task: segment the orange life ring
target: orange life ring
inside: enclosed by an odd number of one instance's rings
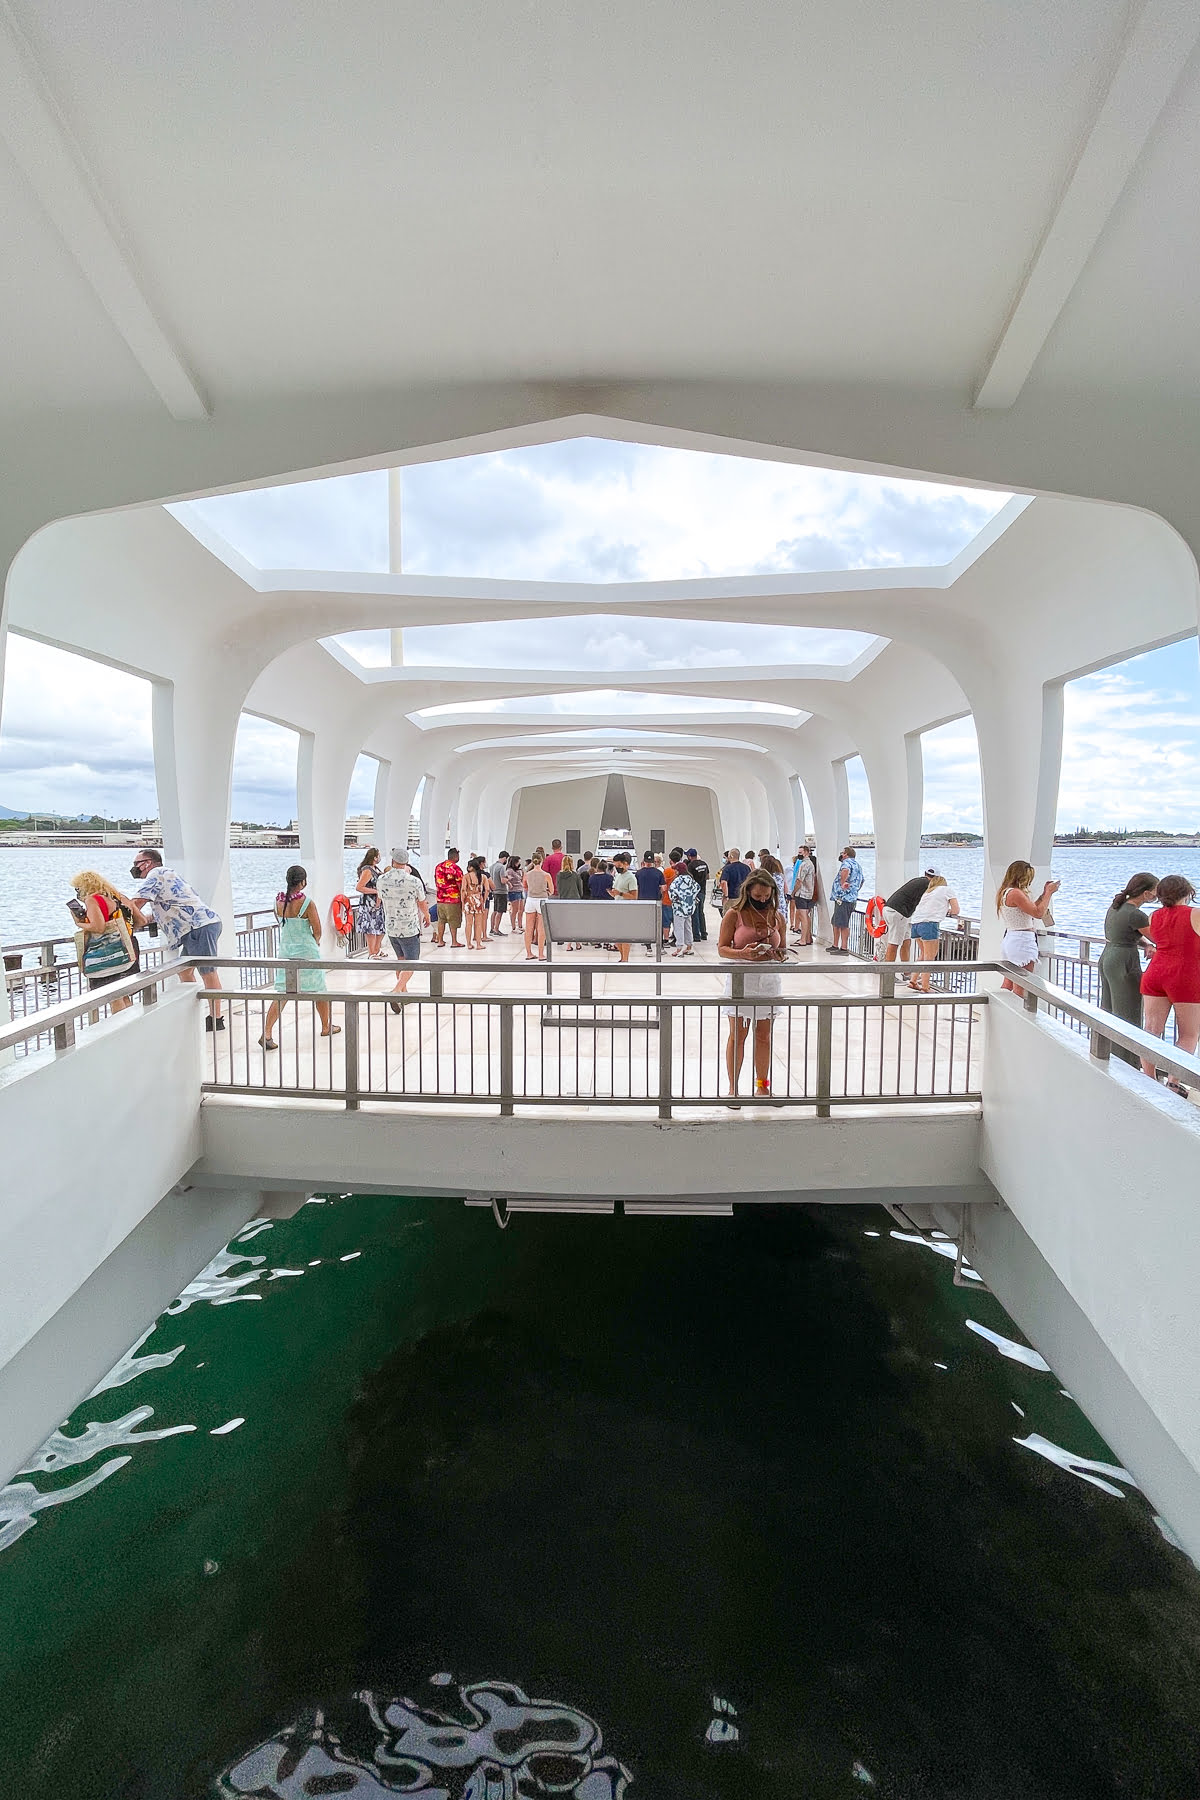
[[[338,893],[334,898],[331,905],[331,917],[335,932],[342,937],[349,938],[353,925],[353,911],[347,895]]]
[[[868,902],[865,918],[866,929],[876,939],[884,937],[887,932],[887,924],[884,918],[885,901],[882,896],[876,895]]]

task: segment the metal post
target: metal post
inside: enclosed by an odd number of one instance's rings
[[[1110,1060],[1112,1047],[1111,1040],[1098,1030],[1093,1029],[1089,1034],[1089,1049],[1091,1058],[1098,1062],[1107,1064]]]
[[[660,1001],[658,1008],[659,1026],[659,1096],[658,1115],[660,1119],[670,1119],[672,1115],[672,1057],[674,1006],[671,1001]]]
[[[1038,1010],[1038,995],[1026,988],[1023,992],[1023,999],[1024,1009],[1027,1013],[1036,1014]]]
[[[299,961],[289,961],[285,971],[285,994],[291,998],[299,993]]]
[[[580,969],[579,974],[579,997],[581,1001],[591,1001],[593,996],[592,973],[591,969]]]
[[[74,1020],[70,1019],[61,1024],[54,1027],[53,1036],[55,1051],[64,1050],[73,1046],[75,1042],[75,1027]]]
[[[53,969],[56,964],[56,952],[54,943],[48,941],[41,944],[39,961],[42,968]]]
[[[441,999],[443,995],[443,969],[439,966],[429,965],[430,999]]]
[[[344,1002],[345,1033],[344,1038],[344,1049],[346,1104],[346,1110],[357,1110],[359,1106],[359,1018],[360,1002],[355,998]]]
[[[500,1116],[512,1116],[514,1112],[513,1073],[514,1026],[513,1005],[501,1003],[500,1012]]]
[[[817,1117],[830,1118],[832,1046],[832,1003],[818,1001],[817,1066]]]
[[[895,995],[896,962],[883,962],[879,965],[880,979],[880,987],[879,991],[881,1000],[893,1000]]]
[[[144,1009],[157,1003],[159,996],[159,983],[155,981],[143,988],[141,996]]]

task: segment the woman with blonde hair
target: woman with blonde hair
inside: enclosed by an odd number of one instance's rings
[[[1038,956],[1036,923],[1045,920],[1051,899],[1061,885],[1058,880],[1047,880],[1037,902],[1031,900],[1030,891],[1035,874],[1034,866],[1026,860],[1018,859],[1010,863],[997,892],[996,906],[1004,931],[1001,949],[1002,959],[1016,964],[1028,972],[1033,972]],[[1022,993],[1007,976],[1002,983],[1002,989]]]
[[[946,879],[941,873],[931,869],[926,871],[927,889],[917,903],[911,917],[910,939],[917,947],[917,956],[926,964],[936,959],[940,951],[940,924],[948,916],[958,917],[960,909],[958,899],[950,892]],[[927,993],[931,992],[931,977],[929,969],[925,967],[906,979],[913,990]]]
[[[140,958],[137,943],[130,930],[134,918],[131,900],[96,871],[87,870],[77,873],[70,882],[77,898],[67,904],[83,939],[80,966],[90,991],[124,979],[139,972]],[[132,1004],[130,997],[112,999],[110,1009],[114,1012],[125,1010]]]

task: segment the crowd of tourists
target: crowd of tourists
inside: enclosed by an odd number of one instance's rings
[[[789,870],[767,849],[745,854],[729,848],[715,874],[695,847],[643,853],[636,869],[630,853],[571,855],[557,838],[526,858],[504,850],[491,861],[477,853],[461,864],[455,847],[434,867],[432,893],[406,847],[394,848],[386,866],[378,849],[367,849],[357,870],[357,929],[372,960],[383,960],[386,939],[396,959],[395,993],[407,990],[427,928],[436,947],[482,951],[503,935],[521,939],[527,961],[546,956],[545,903],[550,900],[656,903],[666,954],[686,958],[707,938],[706,906],[721,914],[716,947],[720,961],[755,965],[727,986],[729,1095],[734,1096],[752,1032],[755,1093],[769,1093],[771,1038],[781,977],[763,964],[783,962],[790,949],[813,944],[813,916],[824,898],[815,852],[801,844]],[[1192,1054],[1200,1041],[1200,905],[1186,876],[1133,875],[1107,910],[1099,968],[1102,1007],[1124,1022],[1161,1038],[1173,1011],[1177,1049]],[[101,989],[139,972],[138,931],[149,930],[182,959],[216,957],[223,921],[182,876],[164,866],[160,851],[143,847],[130,868],[137,887],[127,895],[93,870],[72,879],[78,962],[89,989]],[[905,959],[914,966],[905,979],[914,990],[927,993],[944,923],[961,911],[944,875],[932,867],[870,903],[868,926],[882,941],[883,960]],[[1051,904],[1060,882],[1048,879],[1034,898],[1035,867],[1020,858],[1008,866],[996,895],[1004,961],[1031,975],[1039,960],[1038,933],[1054,925]],[[307,891],[307,871],[293,864],[275,903],[281,959],[317,965],[321,959],[322,921]],[[844,847],[829,896],[833,956],[849,956],[849,933],[865,877],[853,846]],[[212,993],[205,1021],[208,1031],[225,1030],[218,971],[206,967],[199,978]],[[278,1048],[273,1035],[288,989],[281,969],[259,1043],[268,1051]],[[1118,1046],[1113,1053],[1182,1094],[1186,1089],[1147,1058]],[[608,937],[587,936],[627,963],[631,951],[614,910]],[[295,991],[319,997],[327,993],[323,970],[300,969]],[[315,999],[322,1036],[336,1035],[328,999]],[[129,1006],[128,996],[113,996],[113,1012]],[[184,967],[179,977],[194,982],[197,971]],[[583,933],[564,948],[584,949]],[[1007,977],[1002,986],[1020,992],[1019,982]]]

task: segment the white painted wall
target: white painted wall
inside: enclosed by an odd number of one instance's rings
[[[502,846],[527,858],[540,843],[548,852],[554,837],[561,837],[565,845],[567,829],[579,828],[582,833],[582,849],[594,853],[602,821],[601,814],[607,783],[603,776],[582,780],[568,780],[521,788],[517,797],[513,842]]]
[[[1091,1062],[1085,1040],[1040,1016],[1035,1020],[1010,999],[995,997],[990,1004],[980,1165],[1138,1395],[1173,1440],[1186,1464],[1186,1483],[1177,1467],[1168,1483],[1160,1467],[1139,1463],[1140,1445],[1123,1427],[1118,1399],[1106,1400],[1102,1372],[1090,1394],[1075,1371],[1070,1386],[1195,1555],[1200,1560],[1200,1335],[1195,1324],[1200,1281],[1200,1237],[1196,1223],[1200,1147],[1200,1113],[1114,1059],[1106,1068]],[[1034,1287],[1018,1278],[1002,1296],[1023,1324],[1022,1289]]]
[[[720,866],[719,816],[715,794],[711,788],[651,780],[631,776],[624,780],[636,853],[639,857],[650,845],[651,827],[662,827],[666,833],[666,851],[677,845],[685,849],[693,845],[714,869]]]
[[[252,1187],[336,1185],[394,1193],[471,1195],[639,1197],[812,1198],[832,1193],[875,1198],[885,1189],[940,1190],[944,1195],[978,1187],[978,1118],[966,1112],[912,1117],[769,1118],[738,1122],[630,1120],[603,1116],[483,1118],[369,1105],[356,1112],[207,1096],[201,1114],[203,1156],[194,1174],[197,1181],[217,1178]]]
[[[0,1370],[24,1349],[186,1173],[199,1149],[200,1010],[193,993],[177,986],[143,1017],[114,1019],[83,1032],[72,1051],[16,1060],[0,1072],[0,1142],[3,1146],[4,1176],[0,1197]],[[0,1471],[6,1430],[10,1444],[20,1437],[27,1411],[17,1419],[0,1407]],[[104,1370],[82,1346],[80,1392]],[[49,1429],[62,1414],[54,1410],[43,1422]],[[125,1345],[138,1334],[133,1318]]]

